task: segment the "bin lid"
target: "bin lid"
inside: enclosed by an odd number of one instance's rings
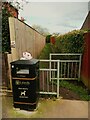
[[[15,64],[28,65],[32,65],[37,63],[38,62],[40,61],[37,59],[33,59],[35,58],[28,60],[17,60],[10,63],[11,64]]]

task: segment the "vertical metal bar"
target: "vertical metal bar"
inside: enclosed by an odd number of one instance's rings
[[[52,93],[53,91],[53,80],[51,81],[52,83]],[[53,70],[52,73],[53,75]]]
[[[52,81],[52,92],[54,92],[54,79]],[[53,71],[52,74],[53,74],[53,78],[56,78],[55,77],[55,71]],[[54,69],[56,69],[56,62],[54,62]]]
[[[49,67],[50,71],[50,82],[51,80],[51,53],[50,56],[50,63]]]
[[[81,59],[82,55],[80,55],[79,62],[79,73],[78,78],[80,78],[81,66]]]
[[[59,98],[59,73],[60,61],[58,61],[57,66],[57,98]]]

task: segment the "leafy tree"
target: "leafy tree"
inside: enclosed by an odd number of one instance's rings
[[[49,33],[48,29],[46,28],[41,27],[43,26],[37,25],[36,25],[31,26],[41,34],[47,36]]]
[[[24,4],[28,4],[29,3],[28,1],[30,0],[21,0],[19,1],[19,0],[6,0],[6,2],[8,2],[9,4],[13,5],[17,10],[22,9],[23,10],[23,6]],[[21,1],[21,2],[20,2]]]

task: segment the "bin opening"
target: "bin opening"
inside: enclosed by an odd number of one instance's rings
[[[29,76],[29,69],[20,69],[15,72],[18,74],[28,74]]]

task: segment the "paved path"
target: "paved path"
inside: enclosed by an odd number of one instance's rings
[[[12,97],[5,97],[5,95],[2,99],[3,107],[2,112],[3,118],[88,118],[88,103],[87,101],[83,101],[69,100],[60,99],[53,101],[55,100],[47,99],[41,99],[39,100],[38,109],[36,111],[32,112],[28,111],[30,112],[24,110],[14,109],[12,105],[13,101],[12,102]]]

